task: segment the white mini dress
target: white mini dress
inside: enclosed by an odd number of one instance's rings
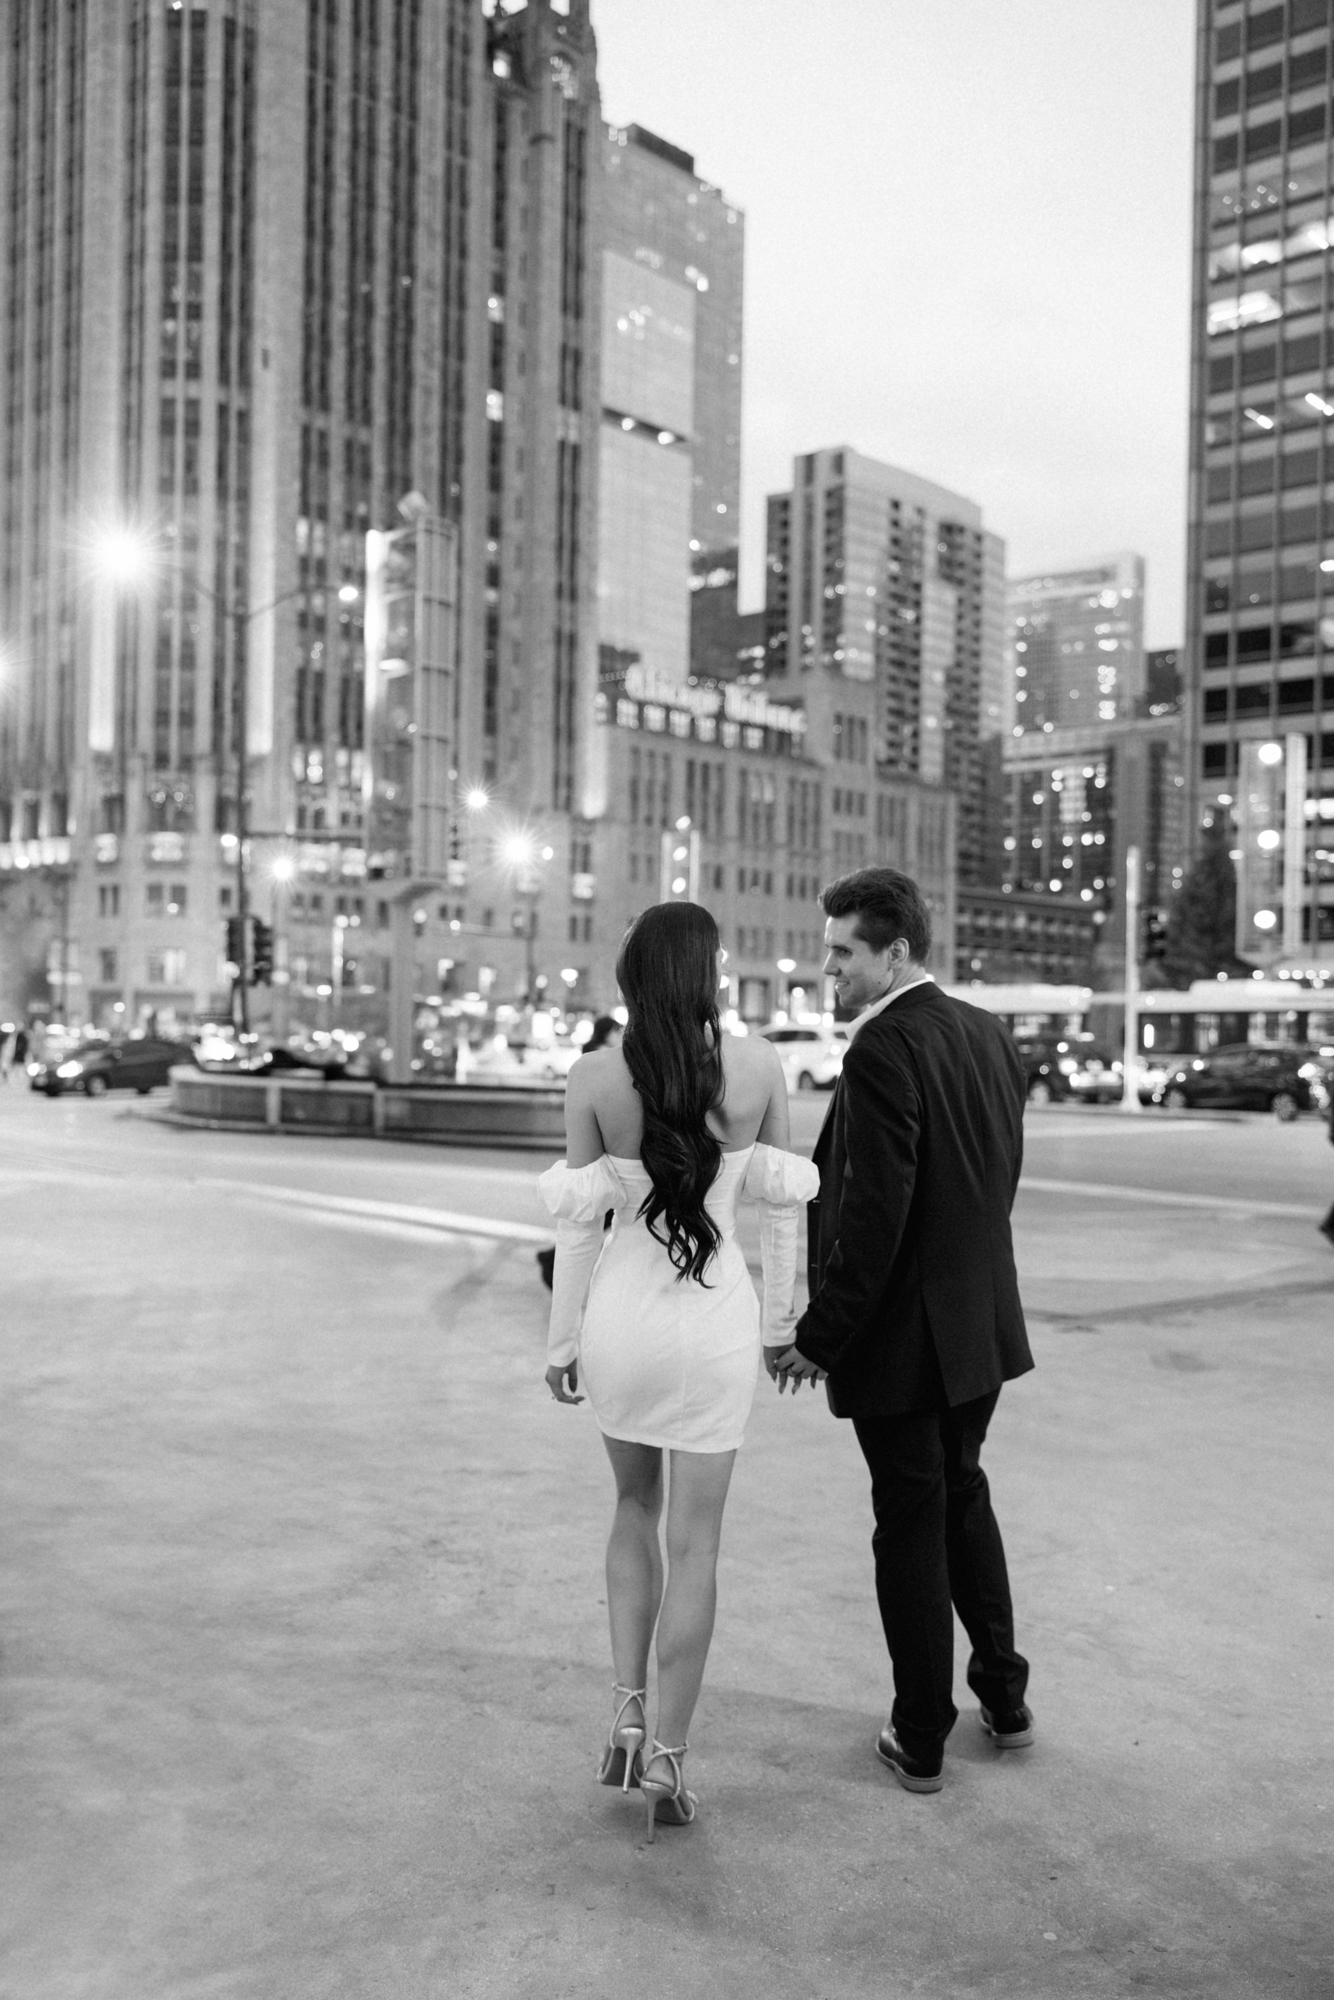
[[[701,1283],[679,1278],[665,1245],[650,1233],[638,1212],[652,1184],[640,1160],[607,1155],[577,1170],[560,1161],[540,1177],[538,1185],[557,1224],[548,1364],[563,1367],[579,1358],[579,1380],[604,1435],[659,1447],[707,1453],[739,1448],[756,1390],[762,1344],[788,1346],[795,1322],[794,1293],[800,1207],[818,1193],[818,1172],[810,1161],[760,1143],[724,1154],[705,1205],[723,1239]],[[760,1203],[764,1318],[735,1231],[736,1203],[743,1196]],[[614,1211],[613,1228],[604,1235],[606,1211]]]

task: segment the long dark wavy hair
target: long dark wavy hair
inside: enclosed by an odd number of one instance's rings
[[[679,1277],[705,1284],[704,1272],[721,1244],[721,1235],[704,1204],[719,1169],[723,1147],[707,1123],[707,1113],[722,1100],[724,1084],[717,1003],[719,932],[713,916],[699,904],[656,904],[641,914],[625,935],[615,971],[629,1014],[621,1049],[643,1108],[642,1160],[653,1184],[639,1211],[652,1235],[666,1246]]]

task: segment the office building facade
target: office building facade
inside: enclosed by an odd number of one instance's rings
[[[925,480],[841,447],[817,452],[795,460],[793,489],[768,501],[766,567],[766,668],[776,699],[800,700],[808,716],[808,741],[817,760],[845,769],[852,783],[837,788],[841,801],[860,801],[873,774],[897,773],[949,789],[957,799],[957,859],[961,882],[999,883],[1001,863],[1001,757],[1007,717],[1004,645],[1004,544],[984,528],[977,504]],[[844,804],[838,836],[855,840],[864,829]]]
[[[1040,899],[1053,910],[1083,908],[1096,928],[1093,968],[1100,986],[1118,986],[1124,970],[1126,853],[1132,845],[1140,851],[1140,911],[1162,920],[1184,872],[1187,810],[1180,715],[1168,715],[1013,735],[1005,756],[1006,792],[1005,886],[1013,894]]]
[[[1244,956],[1298,970],[1334,963],[1334,461],[1329,454],[1334,412],[1330,251],[1334,238],[1334,187],[1330,143],[1334,11],[1327,0],[1290,0],[1284,5],[1202,0],[1199,7],[1189,535],[1185,693],[1192,828],[1219,807],[1236,814],[1244,867],[1259,870],[1267,853],[1271,893],[1255,897],[1237,946]]]
[[[301,0],[217,0],[213,5],[100,0],[68,10],[15,0],[0,45],[0,218],[9,283],[3,354],[7,446],[0,537],[6,683],[0,714],[0,913],[6,1004],[116,1025],[227,1010],[222,920],[234,908],[237,776],[245,768],[257,910],[288,932],[295,1012],[356,960],[360,988],[384,983],[384,962],[367,935],[378,896],[367,850],[363,617],[367,531],[398,526],[403,499],[454,527],[461,670],[452,732],[460,787],[489,785],[511,816],[563,830],[581,807],[597,659],[594,562],[598,424],[600,116],[587,0],[485,17],[479,0],[381,0],[309,9]],[[449,918],[466,935],[508,888],[483,837],[463,837]],[[265,870],[278,851],[296,872],[284,907]]]
[[[610,654],[680,680],[719,673],[735,644],[740,488],[744,215],[719,189],[696,176],[692,156],[636,125],[605,130],[602,155],[602,399],[599,597],[602,643]]]
[[[1007,884],[1000,887],[962,887],[957,894],[954,978],[960,983],[1092,985],[1097,975],[1097,950],[1100,926],[1090,905],[1014,890]]]
[[[608,788],[608,816],[596,830],[589,851],[598,876],[598,1000],[611,1001],[615,951],[632,916],[649,904],[689,892],[715,913],[728,954],[728,1004],[745,1022],[764,1022],[776,1011],[819,1012],[825,1001],[823,925],[817,894],[830,879],[857,867],[888,863],[918,879],[933,915],[932,969],[944,980],[953,976],[955,917],[955,804],[952,793],[911,773],[821,761],[813,756],[805,708],[776,698],[769,683],[674,684],[634,665],[608,674],[599,697],[598,724]]]
[[[1084,729],[1138,714],[1145,691],[1144,610],[1144,562],[1136,553],[1124,551],[1070,568],[1012,580],[1007,586],[1007,605],[1014,680],[1014,728],[1023,732],[1070,727]]]

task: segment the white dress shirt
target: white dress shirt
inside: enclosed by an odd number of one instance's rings
[[[915,975],[868,1006],[848,1025],[847,1032],[850,1039],[870,1020],[907,992],[924,983],[934,983],[934,976],[921,968]]]

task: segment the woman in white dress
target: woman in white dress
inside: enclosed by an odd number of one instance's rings
[[[542,1193],[558,1222],[546,1380],[557,1402],[578,1403],[580,1379],[604,1438],[616,1481],[617,1503],[607,1554],[608,1602],[617,1707],[598,1773],[602,1783],[643,1791],[650,1842],[657,1823],[688,1824],[697,1804],[684,1785],[683,1760],[714,1623],[719,1536],[728,1486],[756,1388],[762,1350],[760,1307],[734,1232],[738,1196],[759,1201],[765,1296],[763,1344],[777,1351],[790,1344],[799,1212],[819,1189],[816,1168],[788,1151],[788,1096],[777,1054],[767,1040],[724,1036],[715,1004],[723,958],[715,919],[697,904],[663,904],[643,912],[624,938],[616,974],[629,1014],[622,1047],[582,1058],[570,1073],[566,1103],[567,1159],[541,1176]],[[657,1734],[645,1757],[648,1656],[656,1627]],[[665,1571],[658,1530],[664,1502],[664,1454],[670,1454]],[[616,1218],[604,1240],[606,1211]]]

